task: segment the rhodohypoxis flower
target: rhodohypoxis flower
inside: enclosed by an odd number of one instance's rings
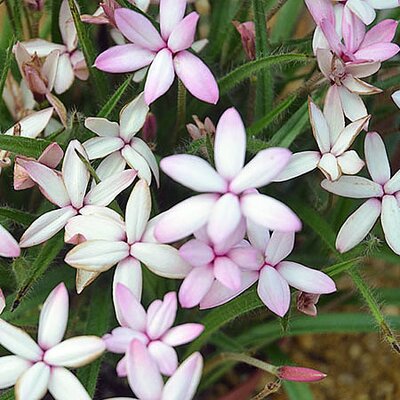
[[[36,54],[39,57],[46,57],[54,51],[59,51],[59,58],[54,81],[54,89],[57,94],[61,94],[67,91],[73,84],[75,77],[81,80],[87,80],[89,76],[89,72],[85,60],[83,53],[77,49],[78,43],[78,38],[72,15],[69,7],[68,0],[62,0],[59,16],[59,26],[64,44],[61,45],[49,42],[43,39],[35,39],[28,41],[22,43],[26,50],[32,55]]]
[[[0,358],[0,389],[6,388],[15,385],[16,400],[39,400],[43,398],[48,390],[56,400],[75,399],[90,400],[90,397],[80,382],[67,368],[76,368],[88,364],[100,356],[105,351],[105,345],[102,339],[94,336],[78,336],[62,341],[67,326],[69,301],[66,288],[63,283],[53,290],[46,300],[41,311],[38,330],[38,344],[29,335],[20,329],[0,319],[0,344],[15,355]]]
[[[176,318],[177,308],[176,292],[167,293],[162,301],[157,299],[151,303],[147,312],[130,290],[126,286],[118,284],[116,290],[116,302],[117,316],[121,327],[115,328],[112,332],[103,337],[108,351],[120,354],[127,354],[131,341],[138,340],[144,344],[149,355],[155,362],[160,373],[167,376],[174,374],[178,366],[178,357],[174,347],[188,343],[198,337],[204,331],[204,326],[196,323],[189,323],[172,327]],[[126,355],[118,362],[117,372],[120,377],[127,376]]]
[[[178,182],[194,190],[207,193],[189,198],[170,209],[160,220],[155,229],[156,238],[162,242],[171,242],[184,238],[207,224],[207,234],[214,243],[223,243],[237,228],[243,216],[259,222],[266,227],[283,231],[297,231],[301,229],[301,223],[297,216],[285,205],[277,200],[265,195],[260,194],[253,189],[268,184],[285,168],[291,157],[291,153],[288,149],[280,148],[269,148],[258,153],[248,164],[244,167],[246,148],[246,132],[239,113],[232,107],[222,115],[216,130],[214,150],[216,171],[204,159],[190,155],[176,155],[165,158],[161,161],[161,167],[165,173]]]
[[[160,0],[160,23],[161,35],[147,18],[140,14],[131,10],[122,8],[115,10],[114,16],[117,27],[126,38],[132,43],[113,47],[98,56],[95,63],[96,67],[103,71],[115,73],[130,72],[136,71],[150,65],[145,85],[145,100],[148,105],[168,91],[172,84],[176,74],[191,94],[201,100],[214,104],[218,101],[219,95],[218,87],[214,77],[209,69],[199,58],[187,50],[193,45],[199,15],[195,11],[184,17],[187,0]]]
[[[193,399],[201,378],[203,367],[203,359],[200,353],[194,353],[185,360],[168,380],[165,384],[159,371],[157,365],[147,350],[145,345],[138,340],[133,340],[129,347],[127,355],[127,368],[128,380],[131,388],[137,397],[136,400],[191,400]],[[127,398],[114,398],[108,400],[135,400]]]
[[[340,178],[341,174],[353,175],[358,173],[363,168],[364,163],[354,150],[348,150],[369,119],[370,115],[352,123],[345,127],[345,123],[344,118],[340,118],[340,114],[329,96],[327,96],[323,113],[316,104],[309,100],[309,112],[311,125],[315,139],[320,151],[306,151],[293,154],[291,160],[286,168],[274,181],[283,181],[288,180],[306,173],[316,168],[320,169],[327,179],[334,181]]]
[[[255,29],[255,24],[253,21],[249,21],[241,23],[237,21],[231,21],[241,36],[242,44],[244,51],[248,60],[255,60],[256,56]]]
[[[258,295],[265,305],[272,311],[281,317],[285,315],[289,309],[291,300],[290,286],[302,291],[315,294],[327,294],[336,291],[336,287],[334,281],[323,272],[306,267],[298,263],[284,260],[292,251],[294,247],[295,235],[293,232],[289,233],[274,231],[270,237],[269,231],[250,221],[248,223],[248,236],[251,244],[265,255],[265,260],[257,270],[259,274],[258,285]]]
[[[317,316],[317,309],[316,305],[319,301],[320,295],[316,294],[312,294],[304,292],[300,292],[297,294],[296,301],[296,306],[298,310],[299,311],[305,314],[313,317]]]
[[[322,181],[321,186],[326,190],[339,196],[362,199],[369,199],[363,204],[345,221],[338,234],[336,241],[336,247],[341,254],[353,248],[363,240],[375,225],[377,220],[381,215],[381,222],[387,244],[396,254],[400,254],[400,208],[399,204],[400,194],[400,174],[399,170],[392,178],[390,166],[384,143],[379,134],[375,132],[367,133],[365,141],[365,155],[367,167],[372,180],[362,177],[342,177],[335,182]]]
[[[9,232],[1,225],[0,226],[0,257],[11,257],[9,258],[19,257],[20,253],[20,248],[17,242]]]
[[[90,160],[106,157],[101,163],[97,169],[97,173],[100,178],[104,179],[115,173],[123,171],[127,164],[137,172],[139,177],[145,180],[150,186],[152,174],[154,174],[157,184],[159,184],[159,169],[154,155],[146,143],[141,139],[135,136],[144,125],[149,109],[145,102],[143,92],[138,97],[124,107],[121,111],[119,124],[108,120],[104,118],[96,118],[94,117],[85,119],[85,127],[100,136],[88,140],[83,145],[87,153]]]
[[[376,17],[376,10],[390,9],[398,7],[400,4],[399,0],[333,0],[338,1],[345,3],[345,7],[349,8],[356,16],[362,20],[364,24],[368,25],[374,21]]]
[[[45,129],[49,122],[55,108],[51,107],[40,111],[30,114],[18,122],[12,127],[5,132],[4,135],[11,135],[24,137],[35,138]],[[0,174],[3,167],[11,166],[11,161],[9,157],[9,151],[0,150]]]
[[[107,215],[108,211],[105,207],[113,201],[115,197],[132,183],[136,176],[136,172],[131,170],[116,174],[101,182],[85,195],[90,177],[85,165],[79,157],[77,152],[86,157],[84,149],[78,141],[72,140],[66,151],[62,167],[62,172],[60,173],[36,161],[18,159],[18,163],[27,172],[30,177],[39,187],[44,196],[51,202],[60,208],[46,213],[31,224],[20,239],[20,247],[30,247],[44,242],[60,231],[71,218],[79,214],[92,213]]]
[[[245,271],[241,268],[256,269],[262,261],[259,252],[243,239],[246,231],[246,225],[243,220],[234,233],[221,244],[214,244],[208,236],[205,228],[195,232],[195,238],[184,244],[179,250],[181,257],[194,267],[184,280],[179,291],[179,300],[181,305],[186,308],[190,308],[200,304],[200,308],[209,308],[230,300],[233,297],[228,294],[239,295],[257,280],[257,273],[250,270]]]
[[[117,284],[121,283],[128,287],[136,297],[140,300],[142,288],[142,274],[140,261],[152,271],[160,276],[177,279],[185,278],[191,267],[179,256],[178,250],[168,245],[158,243],[153,236],[154,225],[158,217],[149,221],[151,209],[151,196],[149,187],[144,180],[140,180],[134,187],[127,203],[125,215],[125,226],[122,230],[118,215],[113,219],[109,218],[98,221],[83,216],[71,229],[76,231],[70,235],[82,233],[87,240],[74,248],[66,256],[65,261],[71,266],[97,274],[105,271],[118,264],[115,272],[113,289],[114,305],[116,301],[115,292]],[[100,232],[96,233],[97,228],[104,232],[103,237],[99,238]]]

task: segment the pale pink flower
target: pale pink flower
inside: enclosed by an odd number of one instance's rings
[[[365,117],[358,120],[345,127],[345,122],[331,98],[327,95],[323,113],[314,102],[310,98],[309,103],[309,108],[310,120],[314,137],[318,145],[319,151],[306,151],[293,154],[289,163],[285,169],[273,181],[285,181],[304,174],[318,168],[328,180],[335,181],[343,175],[355,175],[363,168],[364,163],[355,151],[349,149],[352,144],[370,118],[370,116]]]
[[[23,190],[34,187],[36,184],[30,177],[26,170],[18,163],[18,159],[29,161],[35,160],[30,158],[19,156],[16,159],[14,166],[14,191]],[[46,166],[52,169],[56,168],[61,161],[63,157],[64,153],[61,147],[55,142],[46,148],[38,159],[37,162]]]
[[[96,214],[94,219],[83,216],[71,221],[68,230],[68,235],[74,237],[79,234],[83,235],[85,241],[77,246],[68,253],[65,259],[66,263],[76,268],[98,274],[108,270],[117,264],[114,276],[113,292],[114,304],[116,304],[116,288],[118,283],[122,283],[129,288],[139,300],[142,290],[142,277],[141,262],[153,272],[160,276],[175,279],[181,279],[185,277],[191,268],[179,255],[178,250],[168,245],[158,243],[155,239],[153,233],[155,224],[159,217],[156,217],[149,221],[151,210],[151,196],[149,187],[144,180],[140,180],[135,186],[130,196],[126,207],[125,218],[125,226],[121,226],[118,214],[113,218],[104,214],[105,218],[99,219]],[[107,212],[112,213],[112,209]]]
[[[399,204],[400,194],[400,170],[391,178],[391,169],[383,140],[377,132],[369,132],[365,140],[365,155],[367,167],[372,180],[362,177],[342,177],[336,182],[323,181],[321,185],[325,190],[343,197],[362,199],[369,199],[364,203],[345,221],[338,234],[336,241],[336,248],[342,253],[349,251],[361,242],[371,230],[380,216],[382,226],[387,244],[396,254],[400,254],[400,208]]]
[[[0,314],[2,313],[4,309],[6,304],[5,299],[5,297],[2,290],[0,288]]]
[[[166,174],[176,181],[193,190],[205,193],[190,198],[180,203],[165,213],[157,225],[155,232],[157,239],[162,242],[171,242],[179,240],[207,225],[207,234],[214,243],[223,243],[237,228],[243,216],[258,222],[269,229],[285,231],[297,231],[301,229],[301,223],[297,216],[285,205],[276,199],[261,194],[253,189],[269,184],[285,168],[291,158],[291,152],[284,148],[269,148],[258,153],[248,164],[244,167],[246,148],[246,132],[239,113],[232,107],[222,115],[216,130],[214,150],[216,170],[209,165],[204,159],[190,155],[176,155],[165,158],[161,161],[161,167]]]
[[[103,336],[108,351],[119,354],[125,354],[118,364],[117,369],[118,376],[123,377],[127,376],[126,354],[133,340],[138,340],[145,345],[146,350],[157,365],[159,372],[167,377],[174,374],[178,366],[178,356],[174,347],[189,343],[199,336],[204,331],[204,326],[196,323],[187,323],[173,327],[177,311],[177,298],[175,292],[166,293],[163,300],[155,300],[149,306],[147,313],[135,296],[126,286],[118,283],[116,291],[116,315],[121,326],[112,330],[111,334]]]
[[[316,305],[319,301],[320,295],[307,293],[305,292],[298,292],[296,299],[296,304],[298,311],[299,311],[305,314],[313,317],[317,316],[317,309]]]
[[[12,258],[19,257],[20,253],[20,248],[18,244],[18,243],[8,231],[1,225],[0,226],[0,257],[5,257]]]
[[[231,21],[239,33],[241,37],[243,49],[246,55],[248,60],[255,60],[256,56],[255,31],[255,25],[253,21],[251,21],[240,23],[237,21]]]
[[[63,400],[67,397],[71,399],[90,400],[90,397],[81,383],[67,368],[77,368],[89,364],[103,353],[105,349],[105,345],[102,339],[95,336],[78,336],[62,341],[67,326],[69,301],[66,288],[62,282],[52,291],[46,300],[41,311],[38,330],[38,344],[23,330],[0,319],[0,344],[15,355],[0,357],[0,390],[15,385],[16,398],[22,400],[41,400],[48,390],[56,400]]]
[[[184,361],[165,384],[155,362],[147,350],[145,345],[138,340],[133,340],[129,347],[127,355],[127,368],[128,380],[131,388],[137,397],[135,399],[119,397],[107,400],[192,400],[194,397],[201,378],[203,367],[203,359],[199,352],[194,353]]]
[[[149,108],[145,102],[143,92],[121,110],[119,123],[110,121],[104,118],[98,118],[94,117],[86,118],[85,123],[86,128],[100,136],[88,140],[83,145],[87,153],[90,160],[107,157],[100,164],[97,170],[98,176],[103,179],[120,172],[124,170],[127,164],[138,173],[139,178],[144,179],[150,185],[153,173],[155,177],[157,185],[159,185],[159,169],[154,155],[146,143],[141,139],[136,136],[145,123]]]
[[[31,224],[20,239],[20,247],[30,247],[44,242],[63,229],[70,219],[76,215],[86,213],[93,209],[93,206],[97,206],[96,213],[107,214],[106,206],[112,202],[118,194],[128,187],[134,180],[137,172],[130,170],[121,172],[112,176],[101,182],[85,195],[90,177],[85,165],[76,152],[86,157],[85,151],[80,143],[75,140],[70,142],[65,155],[61,173],[50,168],[36,161],[17,159],[18,165],[24,168],[30,177],[38,186],[44,196],[51,202],[60,208],[46,213]]]
[[[131,10],[122,8],[115,10],[114,16],[118,28],[127,39],[133,43],[113,47],[98,56],[95,63],[96,67],[107,72],[120,73],[137,71],[150,65],[145,87],[145,100],[148,105],[168,91],[173,83],[176,74],[191,94],[201,100],[214,104],[218,101],[219,95],[218,87],[214,77],[206,65],[188,50],[193,44],[199,16],[195,11],[185,17],[186,0],[160,0],[160,19],[161,35],[147,18],[140,14]]]
[[[72,85],[76,77],[81,80],[87,80],[89,77],[89,71],[87,67],[83,53],[77,49],[78,45],[78,38],[72,15],[68,4],[68,0],[62,0],[59,16],[59,27],[63,40],[63,44],[57,44],[41,39],[33,39],[22,43],[26,50],[32,55],[37,54],[38,57],[46,57],[54,51],[59,51],[59,58],[56,73],[54,80],[54,89],[57,94],[61,94],[67,91]]]
[[[32,138],[38,137],[41,132],[45,129],[49,122],[54,110],[53,106],[40,111],[32,113],[22,119],[4,133],[4,135],[17,136]],[[4,150],[0,150],[0,174],[3,168],[11,165],[11,161],[9,157],[9,152]]]
[[[325,379],[327,375],[317,370],[312,369],[308,368],[291,366],[283,366],[278,368],[278,377],[283,380],[297,382],[316,382]]]
[[[257,291],[260,298],[267,307],[276,314],[282,317],[286,314],[289,309],[291,300],[290,286],[302,291],[315,294],[328,294],[337,290],[334,281],[328,276],[321,271],[315,270],[292,261],[284,261],[290,254],[294,248],[295,236],[294,232],[288,233],[274,231],[271,236],[268,230],[250,221],[248,223],[248,236],[251,244],[265,255],[265,259],[261,266],[255,269],[259,274]],[[251,270],[251,264],[247,267]]]
[[[182,245],[179,251],[182,258],[194,267],[185,278],[179,290],[179,300],[181,305],[186,308],[190,308],[200,304],[200,309],[208,308],[223,304],[235,297],[252,285],[258,278],[257,272],[251,271],[262,265],[263,259],[259,251],[251,246],[247,241],[243,240],[246,232],[246,225],[243,220],[231,236],[221,244],[216,244],[211,241],[204,228],[194,233],[195,238]],[[247,268],[252,270],[242,270]]]

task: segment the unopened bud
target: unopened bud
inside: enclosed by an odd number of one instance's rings
[[[3,293],[1,289],[0,290],[0,314],[2,313],[5,307],[5,298]]]
[[[42,11],[44,7],[45,0],[25,0],[25,4],[30,10],[35,11]]]
[[[191,123],[186,125],[187,130],[189,134],[193,140],[197,140],[205,137],[207,134],[213,136],[215,133],[215,127],[213,123],[210,118],[207,117],[204,122],[204,123],[195,115],[191,116],[196,124]]]
[[[327,375],[319,371],[313,369],[301,367],[287,366],[283,366],[278,368],[278,377],[283,380],[298,382],[314,382],[319,381],[324,379]]]
[[[320,295],[316,294],[312,294],[304,292],[299,292],[296,299],[297,303],[297,310],[307,315],[315,317],[317,314],[317,309],[316,305],[319,301]]]
[[[154,114],[150,112],[147,116],[143,127],[142,134],[143,139],[148,143],[152,143],[156,141],[157,133],[157,122],[156,118]]]
[[[246,55],[249,60],[255,60],[256,56],[255,31],[255,26],[254,22],[250,21],[242,23],[235,21],[231,21],[239,33],[240,34],[243,48]]]

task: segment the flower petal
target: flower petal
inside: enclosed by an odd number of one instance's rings
[[[129,145],[126,145],[121,152],[122,157],[123,157],[128,165],[137,172],[139,178],[145,180],[149,186],[151,183],[152,176],[150,168],[148,164],[144,158]]]
[[[157,161],[153,153],[150,149],[148,145],[140,138],[134,137],[131,142],[131,147],[138,153],[139,153],[146,162],[150,168],[155,178],[158,187],[160,184],[159,170],[158,166]]]
[[[161,341],[153,341],[149,344],[148,349],[150,354],[157,363],[159,369],[161,373],[166,376],[171,376],[176,370],[178,366],[178,357],[176,351],[170,346],[166,344]]]
[[[211,287],[215,279],[214,276],[213,269],[208,266],[199,267],[193,268],[191,272],[186,277],[181,285],[179,292],[179,302],[183,308],[190,308],[194,307],[200,303]]]
[[[110,121],[105,118],[94,117],[86,118],[84,124],[86,128],[93,132],[97,135],[101,137],[119,137],[119,124],[115,122]]]
[[[388,245],[396,254],[400,254],[400,238],[399,234],[400,224],[400,207],[398,201],[395,196],[391,195],[387,195],[383,197],[382,206],[382,210],[381,221],[383,230],[385,235],[385,239]]]
[[[20,136],[32,138],[36,138],[47,126],[52,116],[54,111],[54,107],[50,107],[40,111],[34,112],[18,122],[20,132]],[[9,129],[5,134],[13,134],[14,127]]]
[[[192,239],[184,244],[180,247],[179,252],[180,256],[185,260],[191,265],[197,267],[209,264],[214,258],[214,253],[211,247],[207,245],[207,244],[200,240]]]
[[[60,94],[64,93],[72,86],[75,79],[74,71],[71,63],[69,54],[68,53],[60,55],[58,62],[57,71],[55,78],[54,85],[54,89],[56,94]]]
[[[120,138],[116,137],[95,137],[86,141],[83,145],[89,160],[100,159],[98,158],[103,158],[123,148],[125,144]]]
[[[337,195],[344,197],[355,198],[360,199],[365,198],[380,197],[383,195],[383,191],[382,186],[366,178],[357,176],[343,176],[335,182],[331,182],[327,180],[322,181],[321,186],[326,190]]]
[[[374,182],[384,186],[388,180],[389,181],[391,174],[390,166],[384,142],[379,134],[375,132],[369,132],[366,137],[364,145],[366,161],[368,170]]]
[[[21,252],[20,248],[17,241],[13,238],[13,237],[5,228],[0,225],[0,257],[11,257],[9,258],[19,257]]]
[[[352,121],[356,121],[367,116],[368,114],[367,110],[360,96],[357,94],[351,92],[343,85],[339,87],[338,86],[338,90],[341,101],[343,111],[345,115],[348,119]]]
[[[339,135],[345,127],[345,121],[340,98],[338,90],[338,86],[335,84],[330,86],[326,95],[324,104],[324,108],[323,112],[328,125],[330,130],[330,141],[331,147],[335,143]]]
[[[43,362],[37,362],[22,375],[17,381],[15,387],[15,395],[16,399],[21,400],[41,400],[45,395],[47,391],[50,375],[50,367]]]
[[[173,347],[178,346],[189,343],[198,337],[204,330],[204,326],[200,324],[196,323],[187,323],[172,328],[167,331],[162,337],[162,341],[168,345]]]
[[[234,263],[230,258],[226,257],[217,257],[214,262],[214,272],[215,278],[225,286],[233,291],[237,291],[241,286],[241,272],[237,264]]]
[[[277,231],[274,231],[268,243],[265,251],[266,261],[269,265],[275,266],[288,256],[293,251],[295,240],[295,236],[294,232],[290,232],[286,233]]]
[[[185,13],[187,0],[162,0],[160,3],[160,24],[162,37],[167,40],[175,28],[181,21],[183,18]]]
[[[328,125],[327,121],[324,115],[317,105],[309,98],[309,111],[310,121],[312,128],[313,134],[321,153],[326,153],[330,151],[330,129]]]
[[[175,53],[185,50],[191,47],[194,41],[196,30],[197,25],[199,18],[199,14],[195,12],[192,12],[183,19],[173,30],[168,40],[168,47]]]
[[[270,234],[269,230],[253,221],[249,219],[246,221],[247,227],[247,236],[252,246],[256,248],[264,254],[268,243],[270,239]]]
[[[337,161],[340,169],[343,174],[350,175],[354,175],[358,173],[364,166],[365,164],[354,150],[349,150],[351,151],[347,151],[337,158]]]
[[[321,158],[320,152],[316,151],[305,151],[303,152],[295,153],[291,155],[289,162],[286,166],[272,181],[277,182],[287,181],[299,176],[303,175],[315,169],[317,166]]]
[[[55,399],[60,400],[71,400],[69,399],[89,400],[91,399],[89,395],[84,387],[80,382],[76,376],[65,368],[56,367],[51,370],[50,380],[48,386],[49,391]]]
[[[126,166],[126,162],[119,151],[114,153],[109,155],[101,162],[96,170],[96,172],[100,180],[104,180],[113,175],[122,172]]]
[[[16,382],[24,373],[27,370],[32,366],[31,362],[27,360],[17,356],[4,356],[0,358],[0,389],[4,389],[9,387],[15,385]]]

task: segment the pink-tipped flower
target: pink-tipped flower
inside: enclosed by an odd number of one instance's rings
[[[210,308],[224,303],[237,296],[253,284],[258,278],[257,270],[262,264],[263,258],[260,252],[243,239],[246,231],[246,225],[243,220],[238,229],[222,244],[216,244],[211,241],[205,229],[195,232],[195,238],[182,245],[179,251],[182,258],[186,260],[193,268],[184,280],[179,291],[180,304],[187,309],[200,304],[200,308]]]
[[[118,283],[122,283],[130,289],[139,300],[142,290],[142,277],[141,262],[159,276],[175,279],[182,279],[189,273],[190,267],[179,255],[178,250],[171,246],[158,243],[155,239],[153,233],[158,216],[149,221],[151,210],[151,195],[149,187],[144,180],[140,180],[134,187],[127,203],[125,215],[125,224],[121,227],[121,217],[110,209],[104,219],[92,218],[88,215],[81,216],[70,221],[66,230],[68,237],[75,238],[79,235],[83,236],[86,240],[78,245],[67,254],[65,259],[66,263],[80,270],[87,271],[93,274],[98,274],[108,270],[118,264],[114,275],[113,296],[116,305],[116,288]]]
[[[76,215],[85,213],[97,206],[96,213],[103,215],[108,213],[106,206],[112,202],[118,194],[131,185],[136,176],[136,172],[131,170],[120,172],[102,181],[85,195],[90,176],[85,165],[76,152],[80,152],[81,156],[87,158],[84,148],[78,141],[72,140],[66,150],[61,173],[50,168],[37,161],[26,160],[19,158],[17,162],[38,186],[44,196],[59,208],[44,214],[31,224],[20,239],[20,246],[25,248],[37,245],[44,242],[63,229],[70,219]]]
[[[289,180],[318,168],[329,181],[337,181],[343,174],[348,175],[355,175],[363,168],[364,163],[355,151],[349,149],[352,144],[369,120],[370,116],[362,118],[346,126],[344,120],[332,101],[332,98],[328,95],[325,102],[324,112],[322,112],[310,98],[309,103],[309,110],[310,120],[314,137],[318,145],[319,151],[306,151],[293,154],[289,163],[285,169],[274,180],[279,182]]]
[[[155,363],[160,374],[170,376],[174,374],[178,366],[178,357],[174,347],[189,343],[199,336],[204,330],[203,324],[189,323],[173,327],[177,311],[177,298],[175,292],[166,293],[163,300],[154,300],[149,307],[147,313],[135,296],[125,285],[118,284],[116,290],[116,314],[121,327],[115,328],[111,333],[104,336],[107,349],[112,352],[125,355],[118,364],[117,369],[118,376],[127,376],[127,353],[133,340],[138,340],[145,346],[145,350]]]
[[[308,316],[316,317],[317,315],[317,309],[316,305],[319,301],[320,295],[303,292],[299,292],[296,298],[296,302],[297,310]]]
[[[336,248],[342,253],[349,251],[362,241],[372,229],[380,216],[382,226],[387,244],[396,254],[400,254],[400,208],[399,204],[400,196],[400,170],[391,177],[391,169],[384,142],[378,133],[372,131],[366,135],[364,148],[367,167],[372,180],[362,177],[343,176],[337,182],[322,181],[321,186],[326,190],[340,196],[359,199],[368,199],[345,221],[338,234],[336,241]]]
[[[255,32],[255,25],[253,21],[243,22],[245,23],[240,23],[237,21],[232,21],[232,22],[236,29],[239,33],[241,37],[243,49],[246,55],[248,60],[255,60],[256,56]]]
[[[74,369],[88,364],[100,356],[105,350],[105,344],[101,338],[93,336],[83,336],[75,337],[62,341],[67,326],[69,301],[66,287],[62,282],[50,294],[46,300],[41,311],[38,330],[38,339],[37,343],[24,331],[0,319],[0,344],[14,354],[0,358],[1,371],[0,380],[0,389],[15,386],[16,399],[42,399],[48,390],[56,400],[62,400],[66,398],[66,387],[68,394],[68,398],[75,399],[89,400],[90,398],[82,384],[67,368]]]
[[[59,58],[54,79],[54,89],[57,94],[61,94],[67,91],[72,85],[75,79],[86,80],[89,78],[89,71],[87,67],[83,53],[77,49],[78,45],[78,38],[72,15],[69,7],[68,0],[62,0],[59,16],[59,27],[63,40],[63,44],[58,44],[47,41],[43,39],[33,39],[22,43],[28,53],[32,55],[36,54],[39,57],[46,57],[55,51],[59,51]]]
[[[14,258],[19,257],[20,253],[20,247],[17,242],[14,238],[5,228],[0,225],[0,257]]]
[[[4,309],[6,304],[5,299],[5,297],[2,290],[0,288],[0,314],[2,313]]]
[[[251,244],[264,254],[264,262],[256,270],[258,273],[258,294],[260,298],[267,307],[276,314],[282,317],[286,314],[289,309],[291,300],[290,286],[302,291],[315,294],[328,294],[336,291],[336,287],[334,281],[328,276],[320,271],[312,269],[295,262],[285,260],[290,254],[294,248],[295,234],[275,231],[270,235],[269,231],[248,220],[248,236]],[[251,265],[247,268],[251,269]]]
[[[193,45],[199,15],[195,11],[184,17],[187,0],[160,0],[160,19],[161,35],[146,17],[129,9],[122,8],[115,10],[114,15],[117,27],[121,32],[131,43],[113,47],[98,56],[95,62],[97,68],[104,71],[114,73],[121,73],[137,71],[150,65],[144,91],[146,103],[150,104],[167,92],[173,83],[176,74],[191,94],[203,101],[215,104],[219,98],[219,90],[215,79],[208,67],[196,56],[187,50]]]
[[[285,231],[300,231],[301,223],[298,217],[285,205],[276,199],[259,193],[254,189],[267,185],[285,168],[291,157],[291,152],[284,148],[271,148],[261,151],[245,166],[246,142],[246,133],[241,117],[235,109],[231,107],[221,117],[216,130],[214,152],[216,170],[202,158],[190,155],[176,155],[164,158],[161,162],[161,167],[166,174],[176,181],[193,190],[205,193],[190,198],[180,203],[165,213],[157,225],[155,231],[156,238],[162,242],[171,242],[179,240],[193,233],[204,226],[207,226],[207,234],[214,243],[221,244],[237,229],[243,216],[258,222],[267,228]]]
[[[278,377],[283,380],[291,381],[296,382],[316,382],[325,379],[327,375],[317,370],[301,367],[287,366],[283,366],[278,368]]]
[[[52,169],[56,168],[61,161],[63,157],[64,153],[62,149],[58,144],[54,142],[47,147],[40,156],[37,161],[41,164],[46,166]],[[30,177],[26,170],[18,163],[18,159],[29,160],[34,160],[24,157],[20,156],[16,158],[14,166],[14,190],[22,190],[34,187],[36,184]]]
[[[124,170],[127,165],[138,173],[139,178],[143,179],[150,185],[153,173],[156,180],[157,185],[159,185],[159,169],[154,155],[146,143],[141,139],[136,136],[145,123],[149,108],[144,100],[144,94],[142,93],[121,110],[119,123],[112,122],[104,118],[98,118],[94,117],[86,118],[85,123],[86,128],[97,134],[97,137],[88,140],[83,145],[90,160],[104,158],[96,171],[100,179],[106,179],[111,175]]]

